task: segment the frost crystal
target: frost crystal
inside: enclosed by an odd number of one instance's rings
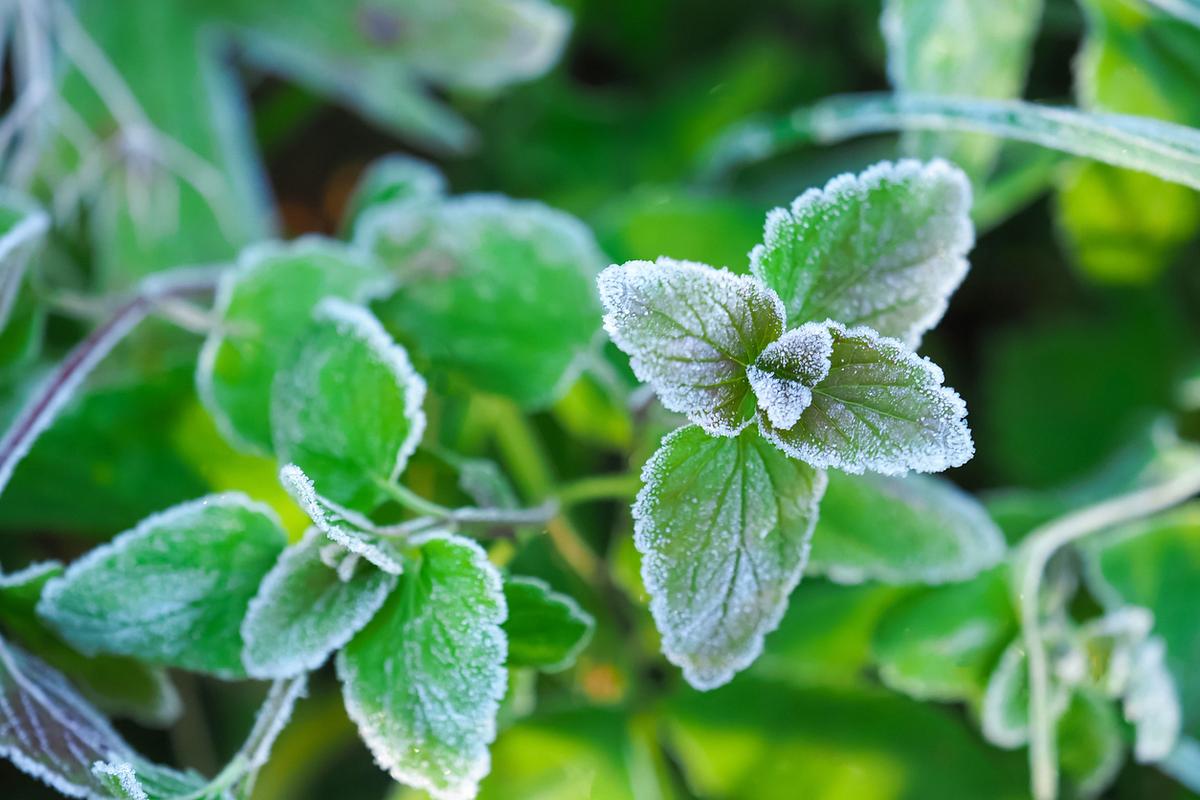
[[[92,772],[102,783],[106,784],[111,792],[120,792],[114,796],[120,797],[124,800],[149,800],[131,764],[125,762],[113,763],[97,761],[92,768]]]
[[[788,332],[767,347],[746,371],[760,409],[766,413],[771,424],[784,429],[793,427],[812,400],[812,389],[828,374],[833,345],[832,337],[824,325],[810,323]]]
[[[630,356],[632,368],[640,380],[651,385],[667,408],[684,414],[713,436],[736,436],[751,419],[744,406],[751,387],[745,370],[783,330],[783,309],[778,298],[755,279],[695,263],[662,258],[655,262],[636,261],[608,267],[599,277],[599,290],[606,312],[604,324],[613,341]]]
[[[1124,700],[1125,719],[1136,726],[1134,753],[1138,763],[1150,763],[1163,760],[1172,752],[1179,738],[1182,723],[1179,697],[1174,682],[1166,668],[1164,642],[1157,637],[1152,637],[1141,644],[1134,655],[1129,684]]]

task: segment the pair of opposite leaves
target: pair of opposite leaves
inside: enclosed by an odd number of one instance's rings
[[[913,352],[922,334],[937,322],[969,266],[965,257],[973,243],[969,184],[962,172],[944,161],[880,163],[858,176],[844,175],[768,214],[764,242],[750,253],[751,276],[665,258],[608,267],[598,278],[607,331],[629,356],[636,375],[654,388],[665,406],[696,423],[670,434],[643,469],[644,486],[634,507],[635,538],[664,651],[698,689],[719,686],[758,657],[765,634],[776,627],[804,567],[829,467],[853,473],[935,472],[964,463],[974,452],[963,401],[944,384],[941,369]]]

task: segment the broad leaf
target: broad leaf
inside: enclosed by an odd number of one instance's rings
[[[683,413],[707,432],[719,436],[734,436],[748,424],[754,407],[746,369],[783,332],[783,309],[773,293],[754,279],[694,263],[661,258],[656,263],[637,261],[607,268],[598,279],[601,298],[606,310],[605,326],[613,341],[631,357],[631,365],[640,380],[652,386],[667,409]]]
[[[384,496],[379,484],[396,481],[418,444],[425,427],[425,382],[413,369],[405,350],[393,342],[373,316],[363,308],[332,298],[322,302],[315,312],[315,323],[283,363],[272,384],[271,423],[277,457],[302,469],[330,500],[356,508],[373,509]]]
[[[160,512],[73,563],[62,576],[47,584],[37,610],[66,640],[85,653],[103,652],[135,656],[141,660],[234,678],[245,675],[241,661],[242,641],[238,631],[250,600],[287,542],[274,513],[266,507],[233,493],[206,497]]]
[[[495,738],[495,716],[506,685],[506,642],[501,626],[506,614],[501,578],[480,547],[467,539],[437,532],[411,541],[417,550],[395,590],[375,618],[338,654],[337,665],[348,712],[378,763],[398,781],[425,790],[440,800],[464,800],[475,795],[479,781],[489,770],[488,744]]]
[[[5,189],[0,191],[0,331],[5,331],[13,315],[15,305],[25,279],[28,264],[48,231],[50,220],[48,215],[27,198]]]
[[[66,795],[101,800],[111,797],[108,780],[92,772],[95,763],[116,760],[136,766],[145,786],[157,797],[174,797],[192,793],[205,783],[199,776],[183,774],[146,762],[121,738],[102,715],[88,704],[60,674],[35,657],[0,638],[0,706],[5,710],[0,716],[0,755],[9,759],[20,769]]]
[[[1006,549],[1003,535],[978,501],[949,482],[935,476],[913,475],[898,477],[871,474],[851,475],[832,471],[814,536],[809,569],[840,583],[857,583],[872,579],[892,583],[938,583],[966,580],[1002,560]]]
[[[379,258],[399,281],[401,290],[375,308],[386,327],[420,359],[428,360],[431,372],[481,390],[508,396],[526,408],[542,408],[557,400],[575,376],[599,329],[599,309],[595,294],[595,276],[606,261],[587,228],[575,218],[537,203],[490,196],[466,196],[439,203],[401,203],[378,207],[366,215],[356,234],[356,241]]]
[[[812,189],[797,198],[790,209],[777,209],[768,214],[763,243],[751,252],[751,271],[781,296],[790,326],[831,319],[849,326],[865,325],[912,346],[942,317],[949,297],[968,272],[967,254],[974,242],[970,218],[971,188],[962,171],[938,159],[928,163],[906,161],[877,164],[858,176],[844,175],[831,180],[823,189]]]
[[[830,371],[833,340],[827,326],[815,323],[807,323],[799,328],[789,331],[766,347],[746,372],[759,407],[766,416],[771,425],[786,429],[795,425],[812,401],[812,390]]]
[[[778,627],[789,595],[801,578],[820,499],[827,482],[824,473],[786,457],[766,443],[752,428],[733,438],[712,438],[693,425],[669,434],[643,469],[643,486],[633,510],[636,544],[643,557],[642,573],[666,658],[683,668],[686,679],[697,688],[710,689],[725,683],[759,655],[766,634]]]
[[[37,616],[36,607],[46,583],[62,574],[64,568],[57,562],[41,562],[13,574],[0,574],[0,625],[26,649],[66,676],[90,700],[106,713],[130,717],[146,725],[162,726],[174,722],[182,709],[179,696],[164,672],[132,658],[101,654],[87,657],[70,647]]]
[[[896,339],[881,337],[866,327],[847,329],[839,323],[826,322],[833,339],[830,372],[812,391],[812,401],[792,428],[780,429],[759,413],[759,426],[766,438],[790,456],[820,468],[831,467],[855,474],[866,470],[899,475],[907,471],[935,472],[966,463],[975,451],[965,419],[966,406],[956,392],[943,385],[943,373],[933,362],[920,358]]]
[[[279,477],[283,486],[317,528],[323,532],[330,540],[352,553],[359,555],[386,572],[397,575],[403,571],[401,556],[394,546],[379,536],[373,523],[361,514],[342,507],[317,493],[313,483],[297,466],[289,464],[282,468]]]
[[[586,612],[569,596],[553,591],[547,583],[535,577],[514,576],[505,580],[504,591],[508,612],[503,628],[508,640],[508,666],[535,667],[548,672],[562,670],[572,665],[578,655],[589,642],[595,625],[594,618]]]
[[[994,570],[968,582],[941,587],[904,599],[884,614],[875,631],[872,649],[881,679],[890,687],[920,699],[980,701],[990,673],[1001,653],[1017,631],[1017,623],[1004,570]]]
[[[289,245],[259,245],[244,251],[237,267],[223,275],[216,306],[222,322],[205,341],[196,375],[198,393],[230,442],[266,453],[271,453],[270,401],[272,380],[299,336],[310,327],[312,309],[327,295],[358,301],[384,287],[383,276],[355,251],[317,238],[308,238]]]
[[[248,675],[259,678],[282,678],[319,668],[332,651],[341,647],[372,618],[396,584],[396,576],[382,571],[369,564],[360,564],[345,577],[322,559],[322,547],[332,547],[318,529],[311,527],[301,542],[285,550],[274,567],[264,578],[241,626],[241,634],[245,645],[242,656]]]

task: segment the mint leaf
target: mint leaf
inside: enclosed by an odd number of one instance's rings
[[[712,438],[694,425],[670,433],[642,470],[644,485],[633,508],[635,544],[643,556],[642,576],[651,598],[650,607],[663,641],[666,658],[683,668],[686,679],[698,689],[710,689],[725,683],[759,655],[765,635],[778,626],[792,590],[800,580],[826,479],[824,473],[783,456],[749,428],[737,437]]]
[[[940,587],[902,600],[883,615],[875,629],[872,650],[882,681],[888,686],[918,699],[947,701],[960,700],[975,702],[981,699],[991,670],[1000,654],[1017,631],[1017,623],[1004,570],[993,570],[967,582]]]
[[[370,620],[396,584],[396,576],[362,564],[346,579],[322,560],[321,550],[328,542],[318,529],[311,528],[301,542],[285,550],[272,570],[265,576],[241,626],[241,634],[245,645],[242,657],[247,673],[256,678],[283,678],[318,668],[333,651],[341,647]]]
[[[152,788],[156,797],[175,797],[196,791],[205,782],[198,776],[180,773],[145,762],[116,732],[102,715],[87,703],[61,675],[43,662],[0,638],[0,709],[0,755],[9,759],[21,770],[66,795],[101,800],[110,797],[108,780],[93,773],[94,764],[116,760],[129,764],[147,775],[145,785]]]
[[[954,390],[943,386],[943,372],[933,363],[916,355],[897,339],[882,337],[866,327],[848,329],[839,323],[825,322],[833,339],[830,371],[812,391],[812,401],[795,425],[787,429],[778,428],[760,412],[758,424],[765,438],[789,455],[819,468],[831,467],[855,474],[870,470],[887,474],[900,474],[910,470],[935,472],[965,463],[975,451],[965,419],[966,406]]]
[[[1116,712],[1112,703],[1094,691],[1084,689],[1075,691],[1057,726],[1057,752],[1060,766],[1080,797],[1095,797],[1111,785],[1124,762],[1125,746]]]
[[[870,579],[891,583],[938,583],[966,580],[1003,559],[1006,547],[1002,533],[977,500],[942,478],[914,474],[898,477],[871,474],[851,475],[831,471],[814,537],[809,570],[841,583],[859,583]]]
[[[317,528],[323,532],[330,540],[352,553],[359,555],[385,572],[396,575],[403,571],[401,556],[392,545],[379,536],[373,523],[361,514],[342,507],[317,493],[314,484],[296,465],[288,464],[280,472],[280,482]]]
[[[96,779],[105,786],[110,796],[119,800],[150,800],[138,778],[132,765],[126,762],[113,763],[103,762],[97,762],[93,765],[92,772]]]
[[[411,201],[435,202],[446,194],[446,181],[437,168],[426,162],[404,155],[388,155],[374,161],[363,173],[345,207],[342,228],[344,232],[352,232],[367,211],[378,206]]]
[[[271,453],[270,399],[272,382],[284,359],[311,323],[311,311],[323,297],[334,296],[359,301],[387,286],[382,274],[353,249],[316,237],[308,237],[286,245],[264,244],[244,250],[236,268],[223,274],[215,308],[222,321],[206,339],[196,371],[197,391],[224,435],[234,444],[265,453]]]
[[[287,542],[273,511],[234,492],[187,502],[150,517],[131,530],[88,553],[46,586],[37,610],[61,636],[85,653],[105,652],[134,656],[142,660],[236,679],[245,674],[241,661],[242,642],[238,630],[258,586]]]
[[[924,332],[936,324],[945,311],[948,298],[966,275],[968,264],[965,257],[974,242],[969,212],[972,197],[969,182],[960,170],[939,159],[928,163],[906,160],[880,163],[857,176],[845,175],[833,179],[822,189],[811,189],[795,200],[790,209],[776,209],[768,214],[763,243],[751,252],[751,272],[779,294],[791,325],[830,318],[848,326],[863,325],[915,347]]]
[[[331,297],[317,306],[314,324],[286,359],[272,386],[271,421],[276,454],[280,460],[294,463],[321,486],[322,495],[347,506],[372,510],[384,496],[378,484],[397,480],[418,444],[427,422],[422,408],[426,382],[414,371],[405,350],[394,343],[369,311]]]
[[[511,576],[504,581],[504,592],[508,613],[503,628],[508,640],[508,666],[535,667],[547,672],[559,671],[572,665],[578,655],[587,645],[591,638],[595,623],[594,618],[586,612],[569,596],[553,591],[548,584],[538,578],[523,576]]]
[[[36,607],[46,584],[63,573],[63,566],[57,562],[41,562],[15,573],[0,575],[0,622],[8,633],[27,650],[61,672],[91,701],[108,714],[129,717],[149,726],[163,726],[174,722],[182,709],[179,697],[163,670],[148,666],[132,658],[102,654],[87,656],[73,649],[36,614]]]
[[[477,543],[451,534],[433,533],[409,541],[415,551],[397,588],[371,622],[338,654],[337,663],[347,709],[379,765],[398,781],[429,792],[440,800],[464,800],[475,796],[479,780],[487,774],[490,764],[487,746],[495,738],[495,716],[506,685],[506,644],[501,625],[507,615],[500,577]]]
[[[1023,643],[1018,637],[1006,648],[988,681],[981,708],[980,723],[985,739],[1002,748],[1012,749],[1023,746],[1029,740],[1029,694],[1028,665]],[[1050,685],[1049,709],[1052,719],[1059,719],[1070,701],[1070,693],[1059,681],[1051,680]]]
[[[826,326],[814,323],[807,323],[799,328],[789,331],[766,347],[753,364],[747,368],[747,375],[760,408],[773,426],[786,429],[795,425],[812,401],[812,388],[828,375],[833,345],[832,336]]]
[[[604,325],[612,339],[630,357],[633,370],[640,380],[651,385],[667,409],[683,413],[713,436],[736,436],[751,420],[750,381],[745,371],[783,331],[783,310],[777,296],[752,278],[690,262],[661,258],[656,262],[635,261],[608,267],[599,277],[600,296],[606,310]]]
[[[1182,723],[1179,697],[1166,664],[1166,646],[1161,638],[1152,637],[1140,645],[1135,652],[1128,686],[1124,695],[1123,708],[1125,719],[1135,726],[1134,758],[1140,763],[1153,763],[1167,758],[1174,749],[1179,738]]]
[[[606,261],[588,229],[578,219],[538,203],[490,196],[465,196],[440,202],[398,203],[371,209],[357,229],[355,241],[379,258],[400,282],[401,289],[375,308],[384,325],[436,374],[487,392],[504,395],[527,409],[544,408],[559,398],[579,371],[581,360],[596,339],[600,317],[594,278]]]
[[[51,218],[30,199],[8,189],[1,189],[0,194],[0,331],[5,330],[12,316],[17,298],[24,282],[28,263],[40,245],[49,228]]]

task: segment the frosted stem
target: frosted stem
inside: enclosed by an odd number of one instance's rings
[[[152,276],[143,282],[139,291],[117,308],[115,312],[73,349],[33,393],[0,439],[0,495],[4,491],[15,469],[40,435],[51,424],[82,382],[106,355],[163,300],[212,292],[216,285],[216,273],[209,269],[184,269]]]
[[[1184,473],[1169,481],[1099,503],[1063,517],[1032,532],[1021,544],[1016,562],[1019,566],[1015,579],[1023,640],[1027,654],[1030,694],[1030,762],[1033,795],[1038,800],[1053,800],[1057,797],[1058,777],[1054,719],[1049,707],[1049,667],[1040,625],[1039,601],[1042,578],[1049,560],[1063,547],[1089,534],[1155,514],[1178,504],[1200,492],[1200,469]]]
[[[451,508],[424,499],[403,485],[381,480],[378,485],[397,503],[415,512],[453,524],[488,524],[505,526],[541,525],[548,522],[557,512],[558,504],[551,501],[535,507],[516,509],[465,507]]]
[[[709,169],[716,173],[770,156],[786,148],[808,143],[827,144],[862,135],[911,129],[989,134],[1021,141],[1145,173],[1200,190],[1200,130],[1138,116],[1081,112],[1077,109],[1024,102],[896,94],[835,95],[780,119],[750,120],[719,139],[709,157]]]

